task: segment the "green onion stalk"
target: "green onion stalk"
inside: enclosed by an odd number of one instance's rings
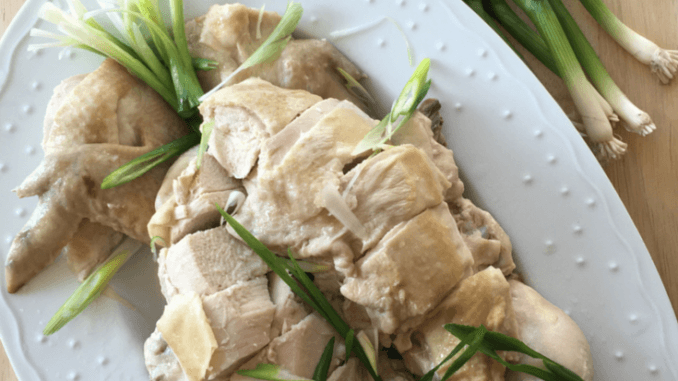
[[[490,14],[486,12],[483,6],[483,0],[463,0],[466,4],[498,34],[514,51],[517,55],[522,57],[520,53],[515,48],[497,24]]]
[[[549,0],[549,1],[569,40],[579,61],[588,74],[591,81],[600,93],[609,103],[614,111],[624,123],[626,129],[644,136],[654,131],[656,127],[647,113],[641,110],[631,102],[611,78],[595,51],[561,0]]]
[[[619,20],[601,0],[579,0],[593,17],[613,39],[639,61],[650,67],[652,72],[658,77],[663,84],[668,84],[675,75],[678,70],[678,50],[666,50],[661,48],[653,42],[639,34]]]
[[[520,18],[510,7],[505,0],[488,0],[491,6],[488,10],[496,19],[502,27],[543,64],[551,71],[559,76],[556,64],[550,52],[548,47],[541,37]]]
[[[608,116],[610,105],[604,100],[587,79],[574,51],[568,40],[567,36],[548,0],[515,0],[516,4],[525,12],[534,24],[547,45],[556,63],[557,71],[563,79],[581,116],[585,134],[589,137],[597,151],[597,156],[602,160],[618,158],[626,152],[627,145],[615,137]]]

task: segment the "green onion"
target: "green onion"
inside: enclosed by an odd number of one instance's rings
[[[352,352],[355,337],[355,333],[353,329],[350,329],[344,338],[345,344],[345,349],[347,356]]]
[[[272,364],[257,364],[255,369],[251,370],[240,370],[235,373],[244,376],[263,380],[274,381],[312,381],[312,380],[293,375],[279,366]]]
[[[39,17],[58,26],[61,31],[71,40],[78,44],[87,46],[93,51],[105,56],[113,58],[154,89],[173,107],[178,107],[178,101],[173,93],[173,89],[163,82],[147,67],[141,62],[136,54],[130,53],[130,49],[109,33],[93,26],[88,22],[82,20],[64,12],[48,1],[40,8]],[[34,50],[35,46],[28,48]],[[58,39],[63,43],[63,39]]]
[[[348,324],[342,319],[322,293],[298,264],[291,251],[288,250],[289,262],[277,256],[217,204],[215,204],[216,208],[231,227],[252,250],[259,255],[262,259],[291,289],[297,295],[312,308],[320,314],[345,339],[354,333]],[[381,381],[361,345],[352,345],[352,350],[365,366],[372,377],[376,381]],[[347,351],[347,356],[351,355]]]
[[[656,128],[649,115],[634,105],[626,96],[611,78],[595,51],[564,5],[560,0],[549,0],[551,5],[569,40],[579,61],[589,75],[590,80],[600,93],[609,103],[614,111],[625,123],[626,129],[644,136],[652,132]]]
[[[376,106],[376,101],[366,89],[353,77],[350,74],[340,67],[337,67],[337,71],[346,79],[347,83],[345,87],[355,95],[369,107],[367,108],[372,108]]]
[[[229,82],[235,75],[248,68],[255,66],[259,64],[268,63],[278,58],[291,38],[291,34],[296,28],[303,14],[303,9],[301,5],[293,2],[289,2],[285,12],[277,26],[269,36],[255,52],[233,72],[229,76],[213,89],[203,95],[199,100],[202,102]]]
[[[678,51],[674,50],[664,50],[651,41],[639,34],[619,20],[601,0],[579,0],[594,18],[606,31],[620,45],[638,60],[646,65],[650,66],[652,72],[656,74],[663,84],[668,84],[675,74],[678,69]]]
[[[329,341],[324,350],[314,371],[312,379],[315,381],[326,381],[328,376],[329,369],[331,364],[334,348],[335,339],[333,336]]]
[[[501,26],[507,30],[517,41],[554,73],[558,75],[557,67],[548,47],[541,37],[520,18],[506,2],[506,0],[490,0],[491,6],[490,10],[494,16],[499,22]]]
[[[626,150],[627,145],[616,138],[613,134],[612,127],[607,115],[606,109],[610,107],[608,103],[604,101],[588,81],[580,65],[563,29],[558,20],[548,0],[515,0],[516,4],[524,11],[532,21],[549,48],[556,63],[558,70],[565,83],[582,118],[586,134],[597,148],[599,157],[604,160],[619,158]]]
[[[355,336],[359,344],[362,348],[366,355],[372,368],[374,369],[376,374],[377,368],[377,354],[373,344],[368,337],[365,331],[360,331],[357,336]]]
[[[193,58],[192,60],[192,64],[195,70],[209,71],[218,68],[219,63],[216,61],[204,58]]]
[[[522,56],[515,48],[503,32],[499,27],[496,22],[491,16],[483,7],[483,0],[463,0],[476,14],[502,38],[507,45],[513,49],[516,54],[522,58]]]
[[[197,155],[196,164],[198,170],[201,166],[203,157],[208,147],[208,143],[213,130],[213,128],[215,123],[213,119],[203,124],[201,137],[200,144]]]
[[[493,331],[487,331],[484,335],[483,339],[477,350],[486,355],[499,362],[510,370],[529,374],[540,378],[547,381],[583,381],[579,376],[570,370],[532,349],[518,339]],[[512,364],[505,361],[496,353],[498,351],[506,351],[522,353],[527,355],[533,358],[542,360],[546,370],[534,366],[523,364]],[[473,333],[478,331],[479,328],[464,325],[452,324],[446,324],[445,329],[460,339],[466,338]]]
[[[162,237],[158,236],[154,236],[151,240],[150,245],[149,245],[155,261],[157,261],[158,255],[157,251],[156,242],[157,241],[159,240],[163,242],[163,245],[167,246],[167,242]]]
[[[101,266],[86,278],[59,309],[47,324],[43,331],[43,335],[50,335],[56,332],[64,326],[81,312],[104,291],[111,279],[133,254],[139,249],[140,245],[136,240],[127,239],[116,252]]]
[[[467,342],[468,346],[464,352],[462,352],[460,356],[456,358],[446,371],[441,380],[444,381],[448,379],[476,354],[479,349],[488,330],[482,325],[476,329],[462,340],[462,344]]]
[[[382,148],[386,142],[390,140],[394,133],[398,131],[409,120],[416,110],[417,107],[426,95],[431,85],[431,79],[427,80],[428,72],[430,65],[430,60],[425,57],[419,64],[394,103],[390,113],[368,132],[355,148],[352,154],[357,155],[371,150],[376,152]]]
[[[195,133],[191,133],[138,157],[120,167],[107,176],[102,182],[101,189],[108,189],[130,182],[162,163],[183,153],[200,142],[200,135]]]

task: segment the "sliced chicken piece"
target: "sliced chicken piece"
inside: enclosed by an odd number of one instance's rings
[[[532,349],[559,363],[577,374],[585,381],[593,381],[593,361],[589,345],[582,331],[572,319],[560,309],[549,302],[529,286],[514,280],[509,281],[512,301],[516,316],[518,327],[518,337]],[[532,381],[538,379],[527,374],[509,371],[505,380],[514,381]],[[542,361],[533,359],[523,354],[519,354],[519,363],[528,364],[539,367],[543,367]]]
[[[210,379],[218,375],[226,376],[238,369],[249,357],[268,344],[271,340],[270,331],[276,309],[269,296],[266,277],[261,276],[251,280],[237,283],[226,289],[205,297],[203,301],[204,309],[212,327],[218,346],[211,360],[207,378]]]
[[[166,202],[174,195],[174,182],[186,169],[192,161],[194,161],[198,153],[199,145],[196,145],[179,156],[170,167],[166,173],[164,180],[156,196],[155,203],[155,208],[157,212],[162,206]]]
[[[163,338],[161,333],[156,329],[144,343],[144,356],[148,372],[150,377],[150,381],[188,381],[175,354]]]
[[[185,310],[177,310],[163,323],[163,327],[177,327],[177,330],[161,331],[159,324],[156,332],[145,342],[145,360],[151,376],[158,380],[173,379],[182,380],[179,370],[186,376],[186,371],[182,364],[202,363],[207,360],[209,364],[203,379],[216,380],[225,380],[253,355],[271,342],[270,330],[276,308],[270,300],[266,276],[260,276],[246,281],[240,281],[225,289],[201,298],[192,294],[181,294],[182,299],[189,295],[194,295],[202,305],[205,320],[209,326],[210,334],[216,342],[216,348],[212,353],[211,358],[191,358],[190,346],[195,338],[184,335],[195,329],[190,321],[185,320],[196,314],[186,309],[186,318],[179,316]],[[170,332],[175,336],[172,341],[163,339],[161,332]],[[178,296],[171,300],[168,307],[181,298]],[[178,349],[188,358],[183,360],[178,354]],[[171,345],[181,346],[180,348],[171,348]],[[175,342],[168,346],[167,342]],[[186,377],[191,380],[196,377]]]
[[[505,275],[509,275],[516,268],[512,256],[512,245],[508,236],[490,213],[479,208],[466,198],[461,197],[450,203],[450,209],[456,221],[463,238],[474,257],[474,272],[478,272],[489,266],[500,268]]]
[[[271,328],[271,337],[277,337],[290,331],[294,325],[298,323],[310,313],[307,308],[284,281],[274,272],[268,273],[269,287],[269,291],[272,301],[275,306],[275,313]]]
[[[450,205],[462,235],[474,258],[474,273],[491,265],[501,269],[505,275],[509,275],[515,267],[512,257],[512,246],[509,238],[503,230],[490,214],[474,205],[471,201],[462,197],[464,186],[458,175],[458,170],[453,157],[453,152],[437,141],[445,142],[440,131],[443,123],[440,114],[440,103],[434,99],[425,100],[407,125],[396,133],[393,140],[396,144],[412,144],[425,151],[452,185],[445,194],[445,201]]]
[[[314,371],[326,346],[331,338],[336,337],[333,352],[333,358],[330,364],[330,369],[328,374],[333,372],[345,358],[345,348],[343,340],[326,320],[315,312],[310,314],[298,323],[291,327],[289,331],[271,340],[270,344],[240,368],[243,369],[254,369],[257,364],[265,363],[279,365],[282,369],[299,378],[311,379]],[[231,381],[253,380],[253,378],[236,375],[232,375]]]
[[[432,120],[417,110],[407,124],[395,133],[392,139],[392,143],[396,145],[407,144],[411,144],[424,151],[431,160],[444,175],[451,185],[445,193],[445,201],[448,202],[458,199],[462,194],[464,190],[464,186],[459,177],[459,172],[453,157],[453,152],[449,149],[437,142],[434,136],[432,128]]]
[[[204,296],[216,293],[234,285],[239,282],[245,282],[264,275],[270,270],[265,262],[245,244],[231,236],[223,226],[204,231],[200,231],[189,235],[168,249],[163,249],[159,256],[159,275],[164,295],[168,301],[177,293],[187,293],[194,292],[200,295]]]
[[[153,237],[157,236],[162,238],[164,247],[175,244],[188,234],[218,226],[222,217],[214,204],[219,204],[224,209],[232,195],[241,195],[244,200],[244,193],[240,181],[233,179],[211,154],[205,153],[202,159],[201,168],[197,168],[197,150],[194,157],[190,161],[185,153],[178,161],[179,166],[186,159],[188,163],[180,174],[174,178],[166,176],[162,186],[172,183],[172,192],[170,196],[163,196],[166,200],[152,217],[148,224],[148,234]],[[170,171],[178,168],[173,166]]]
[[[308,131],[320,121],[324,117],[337,107],[342,107],[347,106],[336,99],[326,99],[315,104],[306,110],[283,129],[268,140],[262,149],[261,156],[265,166],[274,165],[281,162],[285,156],[295,143],[299,140],[302,135]]]
[[[331,362],[330,372],[335,369],[339,362],[339,358],[345,358],[345,348],[342,339],[331,325],[315,312],[306,317],[284,334],[272,340],[269,345],[267,358],[273,363],[280,365],[294,375],[306,378],[311,378],[324,349],[331,338],[335,336],[335,344],[333,356],[335,360]]]
[[[151,88],[135,78],[113,60],[106,60],[98,69],[85,77],[64,96],[63,92],[71,85],[63,85],[57,92],[57,99],[50,106],[43,144],[45,157],[40,165],[15,191],[19,197],[39,196],[40,201],[30,220],[14,239],[6,263],[6,278],[8,291],[15,292],[53,260],[76,232],[83,218],[123,233],[143,242],[149,242],[145,226],[153,213],[153,201],[168,166],[160,166],[141,178],[122,186],[107,190],[100,189],[101,182],[113,170],[140,155],[180,137],[188,132],[184,122]]]
[[[358,158],[352,152],[357,144],[376,122],[350,102],[342,101],[328,112],[324,109],[328,101],[313,106],[269,141],[259,157],[257,168],[243,183],[249,195],[235,218],[273,250],[284,252],[289,247],[303,257],[324,255],[333,242],[346,232],[342,224],[324,209],[323,188],[331,183],[338,188],[344,167]]]
[[[439,205],[443,200],[443,194],[451,185],[423,151],[411,145],[407,144],[390,148],[373,157],[362,162],[341,178],[340,190],[346,195],[347,202],[353,209],[356,217],[365,227],[368,233],[356,249],[356,253],[363,253],[375,246],[387,232],[400,223],[409,220],[429,208]]]
[[[261,38],[257,38],[257,30],[259,11],[239,4],[212,5],[208,13],[188,22],[186,28],[189,50],[193,56],[208,58],[219,62],[219,66],[216,70],[197,72],[203,88],[207,91],[215,87],[237,69],[266,39],[280,20],[280,16],[274,12],[263,12],[260,25]],[[305,90],[322,97],[349,101],[365,109],[364,103],[345,87],[346,81],[336,68],[341,68],[354,78],[360,80],[366,77],[356,66],[326,40],[290,40],[278,59],[268,64],[263,64],[246,70],[235,76],[230,84],[238,83],[252,76],[261,78],[283,88]]]
[[[394,333],[405,320],[421,316],[434,309],[458,282],[471,274],[472,257],[462,240],[445,202],[435,207],[427,210],[407,221],[397,225],[383,237],[379,244],[356,263],[357,273],[356,277],[348,277],[341,289],[342,294],[348,299],[366,307],[373,324],[382,332],[388,334]]]
[[[78,229],[63,250],[63,254],[67,255],[67,262],[70,269],[76,274],[78,281],[82,282],[94,269],[98,265],[104,262],[111,254],[114,248],[118,246],[124,238],[123,234],[100,224],[91,222],[87,219],[83,219]]]
[[[416,375],[423,375],[445,358],[460,341],[443,328],[444,324],[452,323],[476,326],[483,324],[490,330],[516,337],[516,319],[512,306],[509,285],[500,270],[490,267],[460,282],[457,288],[417,327],[409,335],[403,335],[394,342],[403,356],[408,369]],[[499,381],[504,379],[504,366],[482,354],[476,354],[460,369],[449,380]],[[437,373],[441,377],[449,365],[440,368]],[[498,353],[503,357],[507,354]],[[511,356],[508,360],[515,360]]]
[[[241,179],[247,176],[255,164],[262,146],[271,137],[280,131],[302,112],[322,99],[305,91],[282,89],[258,78],[250,78],[236,85],[227,87],[215,93],[200,105],[200,112],[206,121],[214,121],[213,131],[210,137],[208,151],[233,177]]]

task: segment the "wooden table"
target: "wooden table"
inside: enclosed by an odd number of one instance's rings
[[[622,160],[606,165],[606,171],[639,230],[653,258],[666,287],[674,309],[678,314],[678,78],[672,85],[664,86],[659,83],[646,67],[636,61],[615,43],[595,22],[577,0],[565,0],[565,2],[598,53],[611,75],[633,102],[652,116],[658,128],[653,134],[643,137],[620,130],[616,132],[629,144],[628,153]],[[624,22],[662,47],[678,49],[678,0],[647,1],[627,0],[604,0]],[[530,65],[555,98],[567,109],[569,97],[560,80],[541,66],[530,55],[525,54]],[[1,36],[24,1],[20,0],[0,0],[0,34]],[[15,377],[3,350],[0,345],[0,381],[16,381]]]

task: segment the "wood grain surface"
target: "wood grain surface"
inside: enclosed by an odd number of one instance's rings
[[[577,0],[563,0],[598,53],[608,70],[619,86],[637,106],[649,113],[657,125],[657,131],[645,138],[620,129],[615,132],[629,145],[627,154],[623,159],[606,165],[605,169],[640,232],[659,271],[674,308],[678,313],[678,78],[672,85],[662,86],[648,68],[635,60],[614,42],[595,22]],[[678,49],[678,0],[645,1],[631,0],[604,0],[615,14],[628,25],[662,47]],[[529,65],[551,93],[566,110],[571,106],[569,96],[560,79],[541,66],[533,57],[523,51]],[[0,34],[1,36],[22,4],[24,0],[0,0]],[[16,381],[14,373],[0,344],[0,381]]]

